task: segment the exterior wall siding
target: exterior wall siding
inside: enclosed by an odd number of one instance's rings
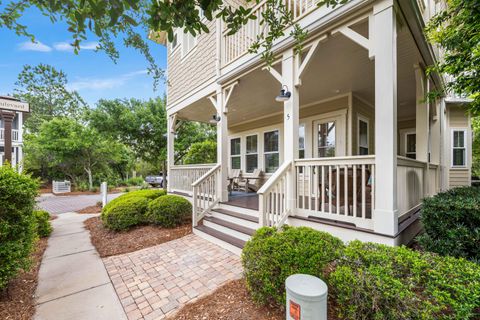
[[[168,45],[168,56],[167,60],[168,64],[167,102],[169,107],[170,106],[200,86],[213,81],[216,75],[216,64],[215,60],[216,54],[216,33],[215,22],[211,22],[207,24],[210,31],[209,33],[203,33],[197,36],[197,44],[186,56],[182,57],[182,51],[181,36],[178,40],[181,44],[171,53]]]
[[[446,159],[448,164],[447,168],[448,172],[449,187],[466,186],[471,185],[471,145],[471,136],[470,119],[464,108],[460,106],[448,105],[448,125],[449,129],[446,133],[445,138],[449,141],[448,146],[448,158]],[[467,139],[466,143],[467,149],[467,164],[466,168],[452,168],[451,157],[451,147],[452,149],[451,133],[452,129],[467,129]]]

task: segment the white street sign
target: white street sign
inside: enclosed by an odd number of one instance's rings
[[[23,112],[30,112],[29,104],[24,102],[22,102],[12,98],[12,99],[8,98],[0,97],[0,110],[5,110]]]

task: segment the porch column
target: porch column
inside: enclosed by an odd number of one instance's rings
[[[216,103],[217,113],[220,117],[220,120],[217,124],[217,163],[221,165],[220,174],[220,178],[217,182],[217,193],[221,202],[228,201],[228,169],[229,165],[228,158],[228,121],[225,103],[223,95],[223,91],[221,86],[219,85],[216,91]]]
[[[169,180],[171,177],[171,167],[174,166],[174,151],[175,133],[173,129],[174,129],[175,123],[174,115],[169,115],[167,119],[167,176]],[[167,190],[168,192],[172,192],[172,187],[171,189],[170,184],[167,180]]]
[[[14,112],[5,111],[1,111],[1,116],[4,122],[4,162],[7,161],[12,165],[13,165],[12,160],[12,123],[15,116]]]
[[[374,36],[375,68],[375,147],[376,155],[375,194],[374,231],[382,234],[395,235],[398,229],[397,184],[397,80],[396,19],[393,0],[383,0],[374,5],[374,24],[373,28]]]
[[[291,92],[291,98],[284,103],[284,145],[283,147],[284,161],[289,162],[297,158],[298,158],[299,130],[299,91],[295,82],[296,58],[293,49],[289,49],[283,56],[282,65],[282,85],[286,85]],[[295,193],[294,168],[291,169],[287,176],[287,210],[293,210],[296,202]]]
[[[420,66],[415,65],[416,97],[416,159],[420,161],[427,162],[428,158],[428,129],[429,125],[428,110],[428,106],[425,100],[426,88],[426,80],[424,72]]]

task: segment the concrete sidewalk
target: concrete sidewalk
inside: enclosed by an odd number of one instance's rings
[[[126,316],[101,259],[90,241],[89,233],[83,226],[83,221],[95,215],[91,215],[71,213],[64,213],[52,222],[54,230],[48,242],[48,246],[45,252],[39,273],[39,281],[36,293],[37,301],[35,319],[39,320],[88,319],[126,319]]]

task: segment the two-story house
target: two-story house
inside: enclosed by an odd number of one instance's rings
[[[302,54],[295,54],[293,48],[295,43],[288,29],[272,46],[276,59],[272,67],[267,67],[259,55],[247,50],[263,29],[258,19],[249,21],[235,35],[228,35],[222,20],[208,23],[210,31],[195,37],[178,29],[173,43],[164,43],[168,48],[168,87],[167,91],[169,192],[188,194],[193,204],[193,226],[196,233],[237,253],[256,228],[263,226],[307,226],[328,232],[346,241],[357,239],[393,245],[408,243],[421,229],[419,218],[423,198],[454,186],[470,184],[471,150],[471,121],[463,106],[465,100],[444,98],[431,102],[425,99],[426,92],[444,87],[445,80],[437,74],[426,75],[425,69],[439,58],[439,50],[428,43],[423,32],[425,24],[440,8],[442,2],[433,0],[404,1],[382,0],[353,0],[335,8],[317,7],[315,1],[286,0],[295,20],[308,34]],[[180,121],[215,122],[217,127],[218,153],[216,165],[178,165],[173,163],[175,131]],[[259,15],[265,7],[265,0],[253,7],[254,15]],[[243,191],[234,189],[243,181]]]
[[[12,166],[17,167],[21,170],[23,161],[23,132],[24,114],[21,112],[15,112],[15,117],[13,118],[11,135],[12,139]],[[0,114],[0,166],[4,164],[5,144],[5,136],[4,121]],[[11,97],[6,97],[0,96],[0,99],[9,100],[17,100]]]

